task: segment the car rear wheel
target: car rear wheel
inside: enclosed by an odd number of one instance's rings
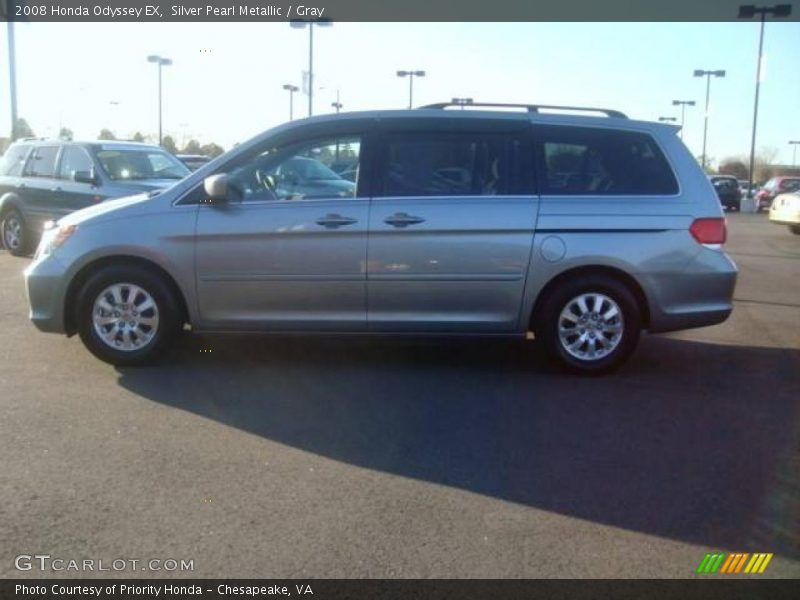
[[[792,233],[796,235],[800,235],[800,225],[789,225],[789,229]]]
[[[550,292],[542,305],[537,318],[536,333],[549,357],[567,370],[582,374],[604,374],[617,368],[627,360],[637,345],[641,331],[641,314],[635,297],[624,284],[610,277],[595,275],[564,282]]]
[[[179,321],[175,298],[169,287],[159,276],[144,268],[136,266],[110,266],[102,269],[87,281],[79,295],[76,318],[79,334],[86,347],[97,357],[106,362],[120,366],[130,366],[144,364],[152,361],[167,348],[177,332]]]
[[[10,209],[4,216],[2,220],[2,238],[3,244],[10,254],[17,256],[22,256],[27,254],[28,250],[28,235],[24,220],[19,212],[15,209]]]

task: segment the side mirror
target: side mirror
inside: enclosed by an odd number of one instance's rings
[[[74,171],[73,174],[73,181],[77,183],[84,183],[91,184],[95,185],[97,183],[94,171]]]
[[[223,203],[228,201],[228,175],[223,173],[207,177],[204,181],[204,189],[210,200],[216,203]]]

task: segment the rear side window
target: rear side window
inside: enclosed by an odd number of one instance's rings
[[[389,197],[430,196],[488,196],[515,193],[512,176],[520,151],[518,144],[505,136],[495,134],[465,133],[450,134],[432,133],[399,133],[386,135],[386,154],[382,176],[382,195]]]
[[[29,159],[24,173],[26,176],[37,177],[51,178],[55,176],[56,160],[59,148],[56,146],[42,146],[34,149],[33,153]]]
[[[585,128],[566,126],[535,126],[536,150],[541,194],[556,195],[674,195],[678,193],[678,185],[673,172],[660,149],[649,134],[596,128]]]
[[[26,158],[31,146],[27,145],[16,145],[9,148],[0,161],[0,175],[16,177],[21,175]]]

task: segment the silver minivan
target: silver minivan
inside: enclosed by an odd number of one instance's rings
[[[642,331],[659,332],[718,324],[730,315],[737,268],[723,250],[727,227],[713,187],[671,125],[631,120],[616,111],[532,106],[486,105],[474,110],[451,110],[442,103],[415,110],[344,113],[286,123],[232,149],[168,189],[108,202],[65,216],[47,230],[25,275],[33,322],[41,331],[77,334],[98,358],[119,365],[136,365],[155,358],[185,325],[199,332],[274,332],[416,334],[534,335],[553,359],[574,371],[601,374],[619,365],[633,352]],[[297,186],[291,165],[315,163],[326,179]],[[332,163],[353,163],[355,185],[336,181]]]

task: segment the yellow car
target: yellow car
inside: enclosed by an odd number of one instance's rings
[[[776,197],[772,203],[770,210],[770,221],[774,223],[787,225],[793,234],[800,235],[800,190],[792,192],[781,194]]]

